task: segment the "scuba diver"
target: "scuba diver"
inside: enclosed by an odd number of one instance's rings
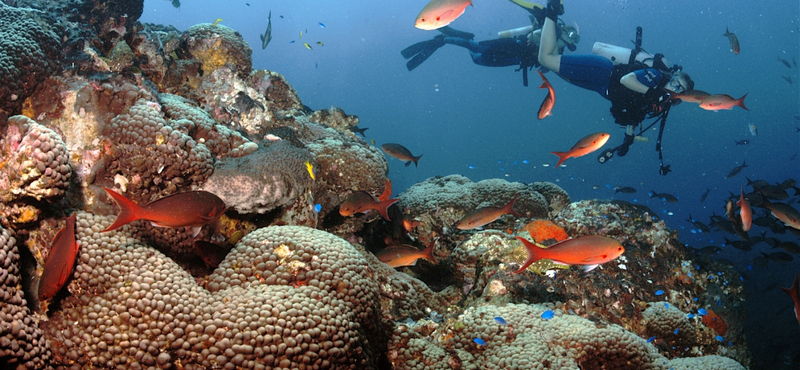
[[[537,57],[539,50],[539,41],[541,33],[541,26],[544,21],[545,8],[537,4],[522,2],[524,7],[532,13],[530,26],[499,32],[497,39],[486,40],[478,42],[474,40],[474,34],[457,30],[447,26],[438,29],[442,34],[435,37],[431,40],[423,41],[412,45],[401,51],[402,56],[409,60],[406,65],[409,71],[413,70],[426,60],[438,49],[446,44],[456,45],[467,49],[474,63],[481,66],[500,67],[518,65],[523,74],[523,85],[528,87],[527,70],[540,65]],[[565,47],[574,52],[580,39],[577,28],[571,26],[567,26],[562,22],[558,22],[556,38],[556,49],[561,53]],[[511,0],[516,2],[521,0]]]
[[[538,60],[541,65],[553,71],[566,81],[583,88],[597,92],[612,102],[611,113],[617,123],[626,127],[625,139],[620,146],[605,151],[598,156],[598,162],[604,163],[615,155],[625,156],[635,138],[660,121],[660,129],[656,147],[659,154],[660,166],[659,174],[665,175],[670,172],[670,165],[664,166],[661,145],[663,130],[670,107],[679,103],[679,99],[671,100],[671,95],[694,89],[694,83],[678,64],[671,67],[662,54],[651,55],[641,49],[641,27],[637,27],[636,43],[633,50],[600,43],[594,44],[592,55],[560,55],[557,51],[557,32],[558,16],[564,13],[562,0],[548,0],[542,32]],[[647,118],[658,118],[648,127],[634,134],[634,129]]]

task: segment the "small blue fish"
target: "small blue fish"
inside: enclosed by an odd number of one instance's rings
[[[655,293],[656,296],[659,296],[664,294],[665,293],[664,290],[657,290]]]
[[[690,314],[687,315],[688,318],[691,319],[695,317],[695,315],[690,313]]]
[[[698,311],[698,315],[703,316],[707,315],[708,313],[706,309],[700,308]]]
[[[669,304],[665,302],[664,303],[665,308],[669,308]]]
[[[554,316],[554,312],[551,310],[546,310],[541,316],[543,319],[548,320],[553,318]]]
[[[480,338],[476,338],[475,337],[474,342],[477,344],[481,346],[482,346],[486,345],[485,341],[484,341]]]
[[[471,165],[469,165],[468,168],[471,169],[475,169],[475,166]]]
[[[316,204],[314,207],[315,212],[318,213],[320,212],[322,207],[321,208],[321,204]]]
[[[679,333],[680,329],[681,328],[677,328],[676,330],[675,328],[674,334],[677,335]]]
[[[716,337],[715,335],[715,339],[721,342],[725,341],[723,340],[725,339],[721,336],[717,335]]]
[[[290,43],[295,43],[295,40],[291,40]]]
[[[526,160],[521,161],[525,164],[529,164],[529,162],[530,161]]]
[[[322,23],[320,23],[322,22],[318,23],[320,27],[324,29],[325,28],[327,27]]]
[[[496,316],[498,317],[494,317],[494,320],[498,323],[502,325],[507,325],[507,323],[502,317]]]
[[[718,306],[721,306],[721,299],[719,299],[718,302]]]
[[[653,342],[656,338],[657,337],[653,336],[651,337],[646,341],[649,343]]]

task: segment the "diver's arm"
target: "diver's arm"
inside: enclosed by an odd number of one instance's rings
[[[636,78],[635,71],[627,74],[620,79],[620,83],[627,88],[631,90],[639,93],[644,94],[651,88],[643,84]]]

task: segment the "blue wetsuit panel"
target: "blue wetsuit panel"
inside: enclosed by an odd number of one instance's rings
[[[604,98],[608,99],[608,90],[610,78],[613,67],[613,63],[605,57],[594,55],[562,55],[561,58],[559,76],[565,80],[575,85],[586,89],[595,91],[602,95]]]

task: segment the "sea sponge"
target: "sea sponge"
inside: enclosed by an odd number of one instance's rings
[[[720,336],[724,336],[727,332],[727,327],[723,319],[714,311],[709,309],[706,315],[701,316],[703,324],[710,328],[714,329]]]
[[[527,231],[530,235],[533,241],[541,243],[542,242],[549,239],[553,239],[557,241],[561,241],[569,238],[569,235],[559,226],[548,220],[535,220],[522,227],[521,231]]]
[[[179,362],[186,368],[293,368],[370,369],[383,368],[386,339],[381,325],[377,283],[363,258],[349,243],[325,232],[303,227],[289,226],[261,228],[245,236],[206,280],[206,290],[173,262],[129,233],[126,227],[107,233],[100,232],[112,222],[110,218],[79,212],[76,229],[81,251],[70,287],[72,294],[63,300],[60,309],[51,314],[46,334],[54,349],[54,365],[98,368],[168,366]]]

